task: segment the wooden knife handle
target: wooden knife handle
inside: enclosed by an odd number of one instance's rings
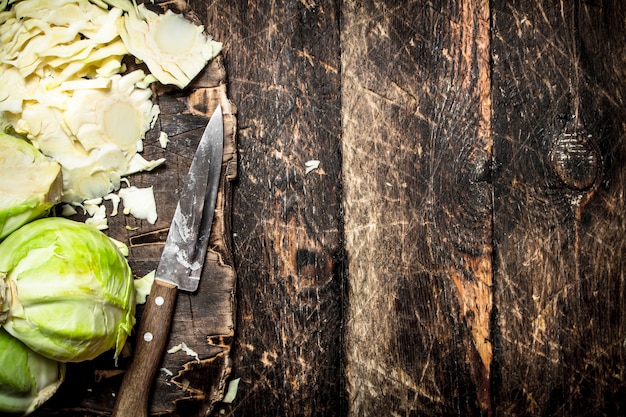
[[[164,351],[166,342],[167,341],[177,294],[177,287],[171,284],[155,280],[152,286],[143,315],[137,330],[135,348],[132,361],[124,376],[112,415],[116,417],[143,417],[148,416],[148,402],[153,381]]]

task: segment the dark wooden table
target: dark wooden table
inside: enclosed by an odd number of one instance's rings
[[[231,152],[236,168],[224,182],[220,233],[213,245],[213,264],[199,294],[180,298],[172,342],[187,341],[202,355],[200,364],[186,356],[166,357],[164,366],[176,375],[160,374],[151,408],[155,415],[307,416],[613,416],[626,414],[626,29],[626,3],[621,0],[512,0],[389,1],[373,0],[214,1],[190,0],[188,6],[225,47],[209,76],[205,74],[187,91],[159,95],[163,113],[158,128],[170,132],[173,145],[166,150],[149,147],[145,152],[170,156],[169,170],[184,172],[211,103],[229,101],[237,153]],[[98,363],[72,366],[64,389],[36,415],[108,415],[121,378],[111,366]],[[142,232],[168,227],[169,205],[181,179],[165,170],[139,179],[155,186],[162,210],[157,225],[139,224]],[[130,256],[137,271],[148,271],[158,257],[158,250],[136,246]],[[229,404],[219,402],[229,380],[240,378],[236,399]],[[307,173],[307,162],[316,160],[320,166]]]

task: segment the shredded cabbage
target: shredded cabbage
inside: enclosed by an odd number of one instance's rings
[[[29,139],[41,152],[59,162],[63,172],[63,202],[78,204],[85,200],[104,196],[120,189],[120,178],[136,172],[150,170],[161,164],[165,160],[147,161],[138,155],[146,132],[153,127],[159,114],[159,108],[152,100],[151,84],[158,81],[184,88],[221,49],[221,44],[204,35],[203,28],[170,11],[159,15],[130,0],[20,0],[0,2],[0,82],[0,128],[9,128]],[[140,69],[127,73],[123,58],[133,54],[137,60],[144,62],[150,73]]]
[[[130,214],[139,219],[147,220],[149,223],[154,224],[157,219],[157,214],[156,207],[154,203],[155,199],[152,187],[143,188],[131,187],[122,188],[119,193],[124,205],[124,214]]]
[[[222,44],[204,35],[202,26],[196,26],[182,16],[169,10],[164,14],[157,14],[147,9],[144,4],[139,4],[136,10],[132,10],[117,22],[120,35],[129,51],[136,57],[144,61],[153,75],[163,84],[173,84],[182,89],[186,87],[199,73],[211,59],[215,57],[222,49]]]

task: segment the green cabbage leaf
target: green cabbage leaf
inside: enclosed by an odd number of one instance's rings
[[[26,415],[31,413],[52,396],[63,382],[65,375],[65,364],[44,357],[34,352],[21,342],[0,328],[0,413],[6,413]]]

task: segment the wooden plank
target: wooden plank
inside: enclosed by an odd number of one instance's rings
[[[626,39],[623,28],[626,10],[624,1],[587,2],[531,1],[493,1],[493,124],[495,165],[494,180],[495,304],[497,308],[494,339],[498,348],[495,355],[494,382],[497,415],[623,415],[626,407],[624,344],[626,337],[625,247],[626,243],[625,199],[626,161],[626,73]]]
[[[238,278],[236,342],[233,358],[232,378],[241,378],[236,400],[232,405],[219,405],[226,415],[287,416],[340,415],[342,407],[341,342],[343,263],[341,209],[339,28],[337,3],[333,1],[236,2],[221,0],[207,6],[209,24],[216,28],[216,37],[224,40],[229,82],[229,94],[238,107],[240,176],[234,195],[233,230]],[[306,162],[319,159],[319,168],[307,173]]]
[[[489,55],[489,4],[483,0],[439,2],[344,1],[342,8],[342,105],[346,251],[348,256],[349,285],[346,327],[347,379],[351,415],[478,415],[491,413],[490,372],[492,349],[490,340],[491,290],[491,187],[488,182],[491,157]]]

